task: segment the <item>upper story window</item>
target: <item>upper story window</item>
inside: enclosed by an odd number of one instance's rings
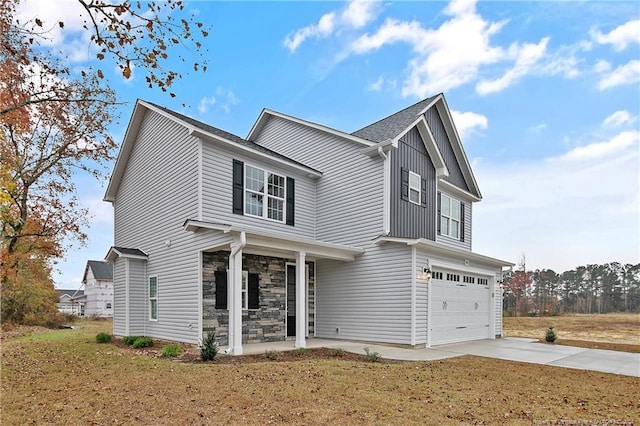
[[[294,226],[294,179],[280,175],[258,167],[247,165],[238,160],[233,160],[233,213],[263,218],[285,223]]]
[[[419,206],[425,207],[427,206],[426,193],[427,184],[426,179],[419,174],[404,168],[401,168],[401,198],[406,201],[408,201]]]
[[[445,235],[455,239],[461,239],[461,230],[462,206],[461,202],[441,193],[440,196],[440,217],[439,230],[441,235]]]
[[[421,178],[419,174],[409,171],[409,201],[419,205],[421,202]]]

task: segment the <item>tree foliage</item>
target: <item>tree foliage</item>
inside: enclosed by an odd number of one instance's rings
[[[113,158],[116,145],[109,132],[109,127],[116,118],[117,99],[101,68],[89,65],[79,70],[70,69],[64,56],[47,45],[54,25],[59,32],[65,29],[64,21],[52,23],[39,16],[22,23],[17,17],[18,0],[0,0],[0,223],[1,227],[0,258],[3,321],[26,322],[33,315],[45,317],[44,312],[56,307],[50,270],[55,259],[63,256],[70,241],[85,242],[88,213],[78,199],[74,178],[79,170],[100,178]],[[84,18],[84,29],[100,66],[114,61],[125,78],[131,78],[134,66],[146,72],[147,86],[166,91],[181,74],[163,65],[173,52],[172,46],[185,51],[200,52],[202,44],[199,40],[208,34],[202,24],[194,21],[193,16],[184,18],[184,7],[181,1],[111,3],[100,0],[77,0],[78,14]],[[193,63],[196,71],[206,69],[206,61]]]

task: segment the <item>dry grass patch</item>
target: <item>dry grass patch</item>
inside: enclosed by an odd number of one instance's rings
[[[297,357],[296,361],[269,361],[245,363],[187,363],[152,357],[112,344],[96,344],[95,335],[104,329],[90,323],[85,329],[55,331],[4,341],[3,346],[2,369],[2,424],[178,424],[260,424],[281,423],[304,424],[457,424],[463,422],[477,424],[531,424],[533,420],[576,419],[638,421],[640,410],[640,386],[637,378],[577,370],[496,360],[470,356],[433,362],[373,363],[362,361]]]
[[[548,326],[553,325],[559,339],[555,343],[602,349],[619,350],[630,352],[640,352],[640,314],[592,314],[590,315],[571,315],[552,317],[504,317],[503,322],[503,332],[505,336],[543,339]]]

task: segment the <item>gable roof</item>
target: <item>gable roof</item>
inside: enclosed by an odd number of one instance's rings
[[[374,142],[382,142],[388,139],[392,139],[403,132],[417,120],[420,115],[425,112],[438,96],[437,95],[418,102],[402,110],[375,122],[356,131],[350,134]]]
[[[57,294],[60,299],[64,296],[71,298],[81,296],[85,295],[83,290],[75,289],[56,289]]]
[[[146,111],[150,110],[162,115],[183,126],[195,137],[213,140],[254,155],[264,159],[269,159],[280,164],[302,171],[311,177],[319,177],[323,174],[315,169],[255,143],[235,135],[156,104],[138,99],[135,106],[121,147],[103,200],[113,202],[123,176],[137,136],[138,131],[142,123]]]
[[[105,258],[107,262],[111,263],[112,262],[119,257],[145,260],[149,257],[146,253],[139,249],[135,248],[128,248],[122,247],[112,246],[107,254]]]
[[[95,280],[113,280],[113,265],[107,262],[101,261],[89,260],[86,265],[82,281],[82,283],[86,283],[86,279],[87,273],[90,267]]]

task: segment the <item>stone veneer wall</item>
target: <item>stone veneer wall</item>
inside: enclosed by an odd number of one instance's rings
[[[256,309],[243,310],[242,319],[243,344],[281,341],[286,339],[285,317],[286,299],[286,263],[294,263],[296,260],[264,256],[243,254],[243,270],[259,274],[260,308]],[[228,267],[229,250],[210,253],[203,253],[203,331],[215,328],[218,341],[222,346],[228,345],[228,309],[220,310],[215,309],[216,296],[215,291],[215,271],[226,271]],[[315,291],[314,262],[308,262],[309,268],[309,299],[308,303],[309,327],[309,335],[313,337],[314,329],[314,305]]]

